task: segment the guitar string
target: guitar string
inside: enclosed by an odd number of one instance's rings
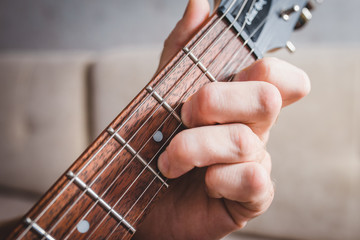
[[[234,56],[237,56],[242,50],[254,35],[260,30],[262,26],[266,23],[267,17],[265,17],[260,23],[254,31],[248,37],[248,38],[244,43],[236,52],[232,59],[233,61]],[[254,48],[252,49],[251,49],[249,53],[244,59],[244,61],[240,62],[237,67],[234,68],[233,72],[237,73],[238,72],[244,67],[244,64],[252,53],[254,52]],[[230,82],[234,79],[235,75],[234,74],[229,78],[228,82]],[[267,44],[270,43],[271,39],[269,37],[267,40]],[[230,61],[226,64],[229,66]]]
[[[108,164],[101,172],[96,178],[89,186],[90,188],[97,179],[105,170],[118,155],[124,148],[124,146],[114,157]],[[73,205],[75,205],[84,193],[83,191],[82,193],[74,203],[64,214],[65,215],[67,214],[71,207],[73,207]],[[63,216],[59,219],[58,219],[57,223],[54,224],[50,230],[51,231],[57,224],[59,222],[63,219],[64,216]],[[149,118],[156,112],[156,110],[160,108],[162,104],[159,106],[158,106],[151,116]],[[131,141],[134,136],[132,138],[127,141],[127,143]],[[144,126],[147,121],[140,127],[140,128]],[[140,129],[138,129],[138,130],[134,135],[139,132]],[[227,30],[231,28],[231,26],[227,28]],[[147,142],[152,138],[150,136],[150,138]],[[140,150],[136,152],[140,152],[142,150]],[[190,71],[195,68],[193,67]],[[132,160],[133,160],[135,156],[134,156]],[[224,34],[223,32],[222,37]],[[114,179],[113,184],[115,181]],[[102,193],[105,194],[106,192]],[[172,92],[171,90],[170,94]],[[109,189],[111,187],[110,185]],[[220,39],[219,37],[218,40]],[[174,90],[177,88],[173,89]],[[216,42],[218,42],[217,40]],[[212,45],[214,45],[213,43]],[[121,176],[121,173],[120,174]],[[85,191],[86,193],[86,190]]]
[[[164,185],[165,184],[162,184],[155,194],[153,196],[148,203],[140,213],[135,220],[133,224],[137,224],[136,223],[139,219],[145,212],[150,205],[156,197],[161,190]],[[128,230],[122,238],[123,239],[129,234],[131,233]],[[104,240],[107,240],[111,235],[106,239]]]
[[[115,135],[132,117],[148,99],[150,97],[149,95],[142,100],[142,101],[133,111],[114,134],[111,135],[109,139],[105,142],[77,173],[75,175],[76,178],[92,161],[96,157]],[[214,28],[227,14],[230,11],[237,0],[233,0],[226,11],[222,15],[214,24],[210,26],[201,38],[196,41],[189,51],[193,51],[204,39]],[[67,188],[71,185],[75,178],[71,179],[66,185],[51,201],[34,219],[33,222],[37,222],[47,211],[64,192]],[[160,80],[158,85],[154,89],[154,90],[169,77],[171,73],[173,73],[178,66],[187,58],[187,54],[179,60],[177,64],[175,64],[165,76]],[[17,238],[18,240],[23,238],[28,231],[32,228],[30,224]]]
[[[118,203],[130,188],[133,185],[131,184],[127,190],[117,202],[115,205],[119,204]],[[83,218],[84,219],[92,209],[96,203],[94,203],[93,207],[89,209],[87,213]],[[216,42],[211,45],[213,45],[217,43],[221,38],[222,37],[218,38]],[[141,173],[140,173],[138,177],[139,177],[146,168],[145,167]],[[242,13],[243,8],[243,6],[240,10],[239,14],[239,16],[241,11]],[[234,21],[235,22],[237,20],[238,16],[237,16]],[[230,29],[234,23],[228,28],[229,29]],[[204,57],[208,51],[202,56],[203,57]],[[153,159],[151,159],[151,161],[149,163],[153,161]],[[135,182],[137,179],[139,178],[135,179]],[[251,11],[252,6],[250,9]],[[225,48],[224,46],[223,50]],[[244,6],[245,8],[245,3]],[[142,150],[138,151],[139,152]],[[200,76],[199,78],[201,78]]]
[[[241,70],[244,62],[240,62],[237,67],[233,68],[233,70],[229,70],[233,63],[237,63],[233,61],[246,45],[250,40],[260,29],[265,23],[268,17],[265,17],[262,21],[257,27],[251,34],[248,38],[244,43],[239,49],[235,51],[235,53],[232,57],[232,59],[228,62],[223,71],[218,74],[218,75],[223,74],[229,72],[235,72],[235,73]],[[232,75],[228,81],[232,81],[235,75]],[[268,43],[269,43],[271,39],[269,37],[268,39]],[[255,49],[251,49],[252,53],[254,50]],[[240,35],[239,33],[238,35]],[[263,55],[263,52],[262,53]]]
[[[243,64],[244,63],[240,64],[239,65],[236,69],[235,67],[235,71],[240,71],[238,70],[243,68]],[[267,38],[266,42],[267,43],[263,45],[266,46],[268,46],[268,43],[269,45],[272,39],[271,38]],[[261,25],[264,25],[266,20],[267,20],[267,16],[262,22]],[[252,49],[251,52],[254,52],[254,49]],[[264,54],[264,52],[260,52],[263,54]],[[251,35],[250,39],[252,37]],[[258,28],[260,28],[259,26]],[[247,57],[248,59],[248,56]]]
[[[146,210],[147,208],[155,198],[158,193],[164,185],[164,183],[162,183],[162,184],[158,190],[155,194],[142,211],[138,216],[133,223],[130,224],[135,225],[138,220],[141,216]],[[242,47],[244,47],[251,37],[258,32],[259,29],[260,31],[260,27],[254,30],[254,31],[242,45]],[[250,51],[247,55],[241,62],[241,64],[244,64],[248,58],[248,57],[252,55],[253,51]],[[127,232],[123,237],[122,239],[127,236],[131,232]],[[116,227],[116,228],[119,227],[120,223],[118,223]],[[263,25],[265,21],[264,21],[259,25]],[[111,235],[111,233],[110,235],[105,239],[108,239]],[[113,229],[112,233],[116,230],[114,229]],[[226,45],[226,47],[228,46],[230,45]],[[181,125],[180,123],[179,127]],[[269,39],[268,42],[270,41]],[[126,216],[128,213],[125,215]],[[241,47],[240,49],[242,49]],[[204,77],[204,74],[203,75]],[[175,112],[175,109],[174,110]],[[133,209],[133,206],[132,207]]]

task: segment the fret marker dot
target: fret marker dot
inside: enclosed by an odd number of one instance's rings
[[[153,136],[154,141],[159,142],[161,142],[163,138],[163,135],[161,131],[157,131]]]
[[[90,226],[89,222],[85,220],[80,221],[77,225],[77,230],[81,233],[85,233],[89,230]]]

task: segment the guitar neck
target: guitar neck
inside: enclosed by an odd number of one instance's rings
[[[242,40],[221,14],[214,14],[203,27],[186,45],[149,83],[84,152],[23,219],[14,232],[10,235],[8,239],[109,239],[129,239],[134,233],[144,217],[158,197],[162,195],[171,184],[157,169],[157,158],[175,134],[184,129],[181,121],[180,110],[183,102],[205,84],[216,81],[229,80],[235,70],[247,66],[255,60],[249,47],[244,45]]]

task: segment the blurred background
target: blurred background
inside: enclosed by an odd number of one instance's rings
[[[82,50],[101,51],[131,45],[160,45],[182,15],[187,3],[187,0],[134,0],[130,1],[114,0],[105,0],[101,1],[91,0],[60,1],[38,0],[29,1],[23,0],[0,0],[0,51],[21,50]],[[333,0],[325,0],[323,5],[317,9],[312,22],[307,26],[305,31],[292,36],[296,45],[311,44],[337,44],[341,45],[358,44],[360,39],[360,32],[357,26],[357,19],[356,11],[360,6],[360,2],[356,0],[337,1]]]
[[[23,215],[80,154],[85,148],[122,109],[150,79],[156,68],[164,40],[180,18],[187,4],[187,0],[61,0],[0,0],[0,209],[0,222]],[[360,113],[360,30],[357,11],[360,7],[360,0],[326,0],[313,11],[313,19],[305,28],[293,34],[291,39],[297,48],[297,53],[291,55],[283,50],[271,55],[282,58],[304,69],[312,80],[312,93],[301,102],[290,108],[285,108],[273,131],[269,148],[274,164],[273,177],[276,183],[276,196],[273,205],[267,213],[253,221],[241,232],[227,238],[234,239],[360,239]]]

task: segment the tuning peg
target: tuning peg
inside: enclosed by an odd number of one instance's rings
[[[295,46],[291,41],[287,41],[286,43],[286,47],[290,53],[294,53],[296,51],[296,47]]]
[[[308,7],[304,7],[301,11],[301,13],[297,23],[295,27],[295,29],[301,28],[303,26],[309,21],[312,19],[312,14],[310,10],[310,9],[314,8],[311,6],[306,6]]]
[[[303,20],[305,23],[311,20],[312,19],[312,15],[309,9],[305,7],[305,8],[302,9],[301,16],[300,16]]]
[[[286,10],[281,11],[280,16],[283,20],[288,21],[290,19],[290,15],[293,13],[298,12],[300,10],[300,6],[298,5],[294,5],[293,7]]]

